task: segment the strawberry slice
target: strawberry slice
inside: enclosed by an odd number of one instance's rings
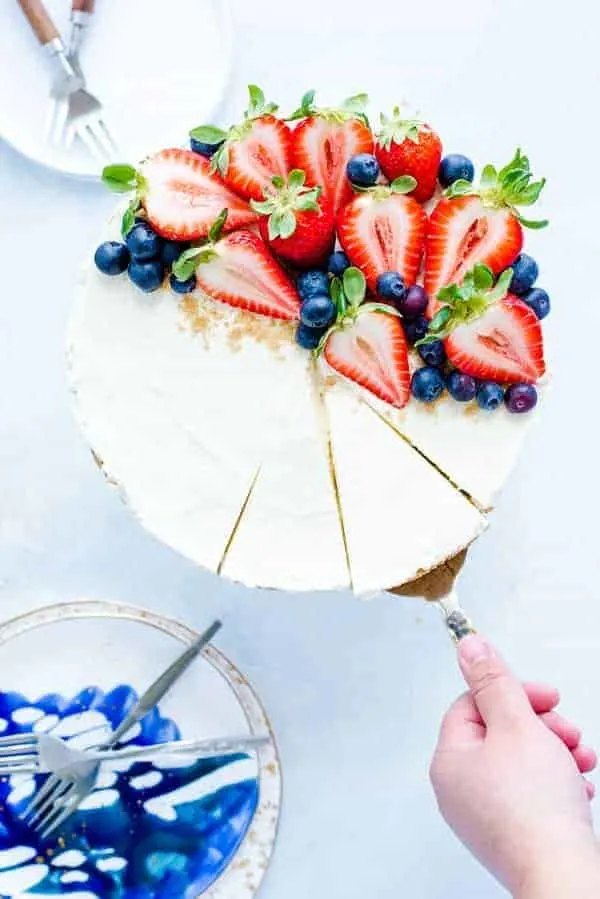
[[[266,102],[263,91],[254,84],[248,87],[250,100],[242,122],[225,132],[210,126],[200,126],[189,133],[197,141],[219,142],[219,146],[212,158],[211,167],[213,171],[218,171],[228,186],[243,198],[260,200],[265,190],[271,186],[273,177],[285,178],[291,168],[291,129],[273,114],[279,109],[275,104]]]
[[[331,295],[336,305],[338,315],[335,323],[325,335],[316,351],[317,357],[322,353],[327,363],[342,376],[351,380],[391,405],[401,408],[408,402],[410,395],[410,376],[407,344],[401,321],[397,313],[388,306],[376,303],[365,303],[366,281],[363,273],[354,267],[348,267],[341,278],[334,278],[331,283]]]
[[[457,327],[445,341],[446,351],[449,361],[459,370],[476,378],[508,383],[534,383],[545,374],[542,330],[537,315],[523,302],[513,295],[509,295],[490,308],[479,320]]]
[[[492,269],[482,264],[478,264],[464,276],[463,284],[453,284],[440,290],[438,297],[440,307],[431,321],[428,333],[418,344],[426,344],[443,338],[449,362],[459,370],[476,378],[507,383],[534,383],[545,374],[542,328],[532,309],[508,291],[513,272],[510,268],[504,271],[495,285]]]
[[[489,165],[483,169],[479,189],[469,182],[460,180],[452,184],[431,214],[427,241],[424,286],[431,299],[429,315],[436,314],[436,297],[440,289],[452,283],[460,283],[466,274],[479,262],[486,265],[497,275],[515,260],[523,247],[523,227],[540,228],[547,225],[547,221],[530,221],[523,218],[516,207],[531,205],[536,202],[545,183],[544,179],[533,183],[528,159],[518,149],[513,159],[500,171]]]
[[[275,318],[293,321],[299,318],[300,299],[293,282],[272,255],[261,237],[253,232],[242,229],[221,237],[228,213],[224,209],[210,229],[208,242],[184,251],[173,266],[173,272],[178,279],[187,280],[195,273],[197,286],[211,298],[247,311]]]
[[[335,213],[353,197],[352,189],[346,174],[346,168],[350,158],[358,153],[373,153],[373,136],[364,111],[367,100],[366,95],[358,95],[345,101],[340,109],[317,108],[314,103],[315,91],[309,91],[302,99],[301,107],[292,115],[291,119],[302,119],[293,132],[292,143],[293,166],[306,172],[307,182],[321,187],[325,197],[331,201]]]
[[[190,151],[174,148],[160,151],[146,160],[139,171],[129,165],[110,165],[103,170],[103,181],[113,190],[120,193],[133,193],[133,198],[124,216],[122,230],[125,235],[133,225],[136,213],[145,207],[147,217],[154,230],[165,238],[179,241],[198,240],[206,237],[214,220],[223,208],[230,210],[225,229],[232,230],[255,222],[258,217],[248,204],[229,190],[218,175],[211,173],[209,161]]]
[[[338,235],[341,245],[353,264],[364,272],[370,290],[375,293],[377,279],[380,274],[390,271],[399,272],[408,286],[414,284],[419,271],[426,235],[427,215],[413,197],[405,196],[404,192],[414,189],[416,183],[413,177],[398,178],[390,187],[378,186],[358,194],[338,215]]]

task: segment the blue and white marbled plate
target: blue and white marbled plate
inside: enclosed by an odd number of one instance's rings
[[[80,899],[180,899],[185,896],[198,896],[214,883],[236,854],[250,826],[258,805],[257,764],[245,754],[192,762],[176,767],[146,762],[122,763],[117,770],[102,770],[97,789],[58,833],[43,842],[19,820],[35,789],[39,787],[43,779],[23,776],[0,780],[0,896],[49,896],[66,895]],[[122,720],[138,699],[135,689],[125,684],[105,692],[94,686],[85,687],[72,698],[50,693],[33,702],[19,693],[0,693],[0,730],[3,736],[21,732],[48,732],[64,738],[71,744],[82,748],[96,744]],[[180,738],[177,725],[154,709],[131,734],[128,742],[143,745]]]

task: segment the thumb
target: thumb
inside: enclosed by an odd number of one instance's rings
[[[484,723],[489,727],[502,727],[530,719],[533,714],[531,705],[521,684],[488,642],[482,636],[475,634],[461,640],[458,647],[458,657],[461,670]]]

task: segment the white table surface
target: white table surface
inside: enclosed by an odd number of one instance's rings
[[[74,424],[65,375],[64,340],[77,266],[113,201],[98,185],[73,182],[33,166],[0,142],[0,615],[6,617],[41,604],[85,596],[133,602],[203,625],[217,613],[227,624],[219,644],[256,683],[279,734],[285,774],[285,804],[279,843],[263,899],[312,897],[449,899],[501,896],[502,892],[457,843],[440,818],[426,776],[441,714],[461,687],[450,648],[436,612],[417,601],[383,598],[366,604],[345,595],[296,596],[246,591],[198,570],[144,533],[100,476]],[[540,283],[551,291],[555,309],[546,329],[553,344],[554,382],[543,419],[531,437],[494,513],[491,528],[473,550],[461,584],[462,597],[482,629],[492,636],[524,677],[554,680],[562,689],[565,710],[583,726],[587,740],[600,747],[600,619],[598,526],[598,436],[600,302],[597,271],[600,242],[598,177],[599,173],[597,14],[591,0],[561,4],[535,0],[438,0],[401,4],[388,0],[305,0],[301,3],[232,0],[238,40],[234,77],[225,107],[232,116],[243,104],[246,83],[254,80],[289,107],[308,87],[322,85],[323,100],[332,101],[364,88],[385,108],[404,95],[422,106],[445,137],[447,149],[471,153],[478,162],[503,162],[518,143],[529,152],[536,172],[549,176],[546,207],[553,227],[530,242],[542,268]]]

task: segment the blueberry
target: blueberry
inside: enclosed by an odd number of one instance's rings
[[[508,411],[517,414],[529,412],[536,406],[538,399],[538,395],[535,386],[528,384],[513,384],[507,390],[505,396],[505,401]]]
[[[322,337],[326,332],[327,328],[318,328],[308,327],[302,323],[297,327],[296,334],[296,341],[301,347],[308,350],[315,350],[319,344]]]
[[[427,308],[429,300],[428,296],[423,287],[419,285],[414,285],[406,291],[405,297],[398,303],[398,309],[406,320],[411,320],[415,319],[423,314]]]
[[[169,280],[171,289],[176,293],[183,295],[190,293],[196,288],[197,283],[195,273],[191,277],[184,281],[177,279],[174,274],[171,274]]]
[[[160,255],[162,261],[166,268],[170,269],[182,252],[189,248],[189,243],[169,240],[164,240]]]
[[[504,390],[502,386],[492,381],[486,381],[481,383],[478,389],[476,397],[479,407],[485,411],[492,411],[498,408],[504,400]]]
[[[343,251],[336,251],[329,257],[328,266],[328,270],[332,275],[340,277],[350,265],[350,261]]]
[[[461,154],[450,154],[445,157],[441,161],[438,174],[438,178],[441,186],[446,188],[459,179],[472,182],[475,174],[473,163],[465,156]]]
[[[299,274],[296,284],[299,295],[303,299],[309,298],[310,296],[328,294],[329,292],[329,281],[327,273],[319,270],[310,270]]]
[[[406,321],[403,323],[406,337],[409,343],[413,345],[427,334],[429,323],[426,317],[422,315],[420,315],[412,321]]]
[[[129,263],[130,257],[129,251],[125,245],[116,241],[107,241],[99,246],[95,253],[94,259],[96,266],[103,274],[110,275],[116,275],[120,274],[126,270]]]
[[[207,143],[191,138],[190,141],[190,146],[192,151],[206,158],[211,158],[218,149],[222,145],[223,141],[212,144]]]
[[[434,342],[420,346],[418,349],[419,354],[427,366],[440,367],[446,360],[446,354],[443,342],[442,340],[435,340]]]
[[[438,398],[444,392],[445,386],[444,380],[442,375],[437,368],[427,366],[417,370],[413,375],[411,383],[411,390],[414,397],[419,400],[427,403],[432,402]]]
[[[141,222],[136,224],[129,232],[126,239],[126,243],[132,258],[138,261],[144,261],[157,258],[160,253],[162,248],[162,240],[153,230],[147,222]]]
[[[391,271],[380,274],[377,279],[376,286],[376,292],[379,297],[398,303],[405,297],[406,291],[406,287],[403,279],[398,272]]]
[[[539,269],[535,260],[523,252],[514,262],[511,267],[513,271],[513,276],[510,283],[509,288],[511,292],[519,296],[523,295],[532,288],[539,274]]]
[[[374,155],[366,153],[362,153],[351,157],[347,165],[346,170],[348,179],[355,185],[363,187],[368,187],[374,185],[380,173],[379,163]]]
[[[534,311],[538,319],[542,320],[550,313],[550,299],[548,293],[541,288],[533,288],[520,298]]]
[[[141,261],[134,258],[130,263],[128,269],[128,274],[131,281],[140,289],[145,292],[151,292],[159,288],[162,284],[164,276],[164,268],[162,263],[158,260]]]
[[[302,304],[300,316],[302,324],[311,328],[327,328],[335,321],[336,315],[336,307],[329,295],[316,294],[307,298]]]
[[[477,383],[475,379],[469,375],[458,371],[452,371],[448,376],[446,384],[449,393],[457,402],[469,402],[475,398],[477,391]]]

